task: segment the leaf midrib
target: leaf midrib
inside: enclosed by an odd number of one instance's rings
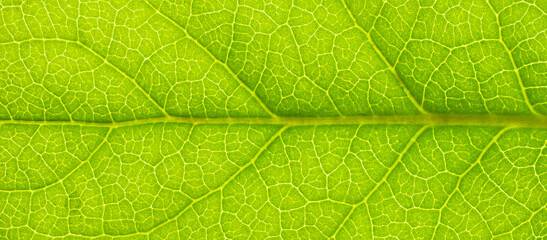
[[[331,117],[280,117],[270,118],[266,117],[260,118],[251,117],[233,118],[197,118],[172,116],[142,119],[119,122],[86,122],[70,121],[48,120],[0,120],[0,125],[7,124],[48,125],[69,125],[90,126],[113,127],[122,127],[146,124],[163,123],[209,124],[265,124],[289,126],[316,125],[369,124],[402,124],[437,125],[489,126],[520,127],[543,128],[547,128],[547,116],[481,115],[461,115],[439,114],[426,114],[424,115],[404,115],[382,116],[353,116]]]

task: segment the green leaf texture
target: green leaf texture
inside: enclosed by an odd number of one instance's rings
[[[0,239],[397,239],[546,239],[547,235],[547,1],[541,0],[274,0],[0,0]]]

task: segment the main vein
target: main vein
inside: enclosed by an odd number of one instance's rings
[[[86,122],[66,121],[44,120],[0,120],[0,124],[56,125],[71,125],[112,127],[119,127],[159,123],[175,123],[198,124],[267,124],[293,126],[306,125],[365,124],[410,124],[433,125],[454,125],[477,126],[493,126],[518,127],[547,128],[547,116],[515,116],[477,115],[455,115],[428,114],[424,115],[383,116],[356,116],[334,117],[281,117],[271,118],[267,117],[261,118],[196,118],[171,116],[156,118],[143,119],[120,122]]]

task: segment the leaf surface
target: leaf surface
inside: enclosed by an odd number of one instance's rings
[[[230,1],[174,0],[93,1],[83,0],[9,0],[0,2],[0,239],[459,239],[539,239],[547,236],[547,62],[547,5],[542,1],[431,1],[427,0],[317,1]]]

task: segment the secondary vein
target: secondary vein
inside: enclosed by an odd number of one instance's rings
[[[334,237],[339,232],[356,209],[367,201],[372,195],[382,184],[386,182],[388,178],[396,167],[398,165],[402,162],[402,159],[407,152],[410,148],[416,141],[419,136],[426,130],[432,126],[428,125],[418,130],[414,135],[409,141],[399,155],[395,162],[393,163],[384,176],[374,187],[359,203],[355,204],[351,210],[341,223],[336,230],[330,237]]]
[[[170,17],[162,13],[159,9],[154,6],[147,0],[143,1],[157,12],[160,15],[183,31],[186,36],[199,47],[217,63],[224,67],[237,82],[251,94],[268,114],[274,118],[279,116],[271,110],[263,101],[261,98],[259,98],[253,90],[239,78],[227,64],[221,61],[215,56],[204,46],[196,39],[191,35],[188,32],[182,25],[175,21]]]
[[[354,23],[355,27],[365,34],[375,51],[386,65],[390,71],[394,74],[402,88],[405,93],[416,108],[423,114],[428,114],[428,112],[419,104],[415,98],[410,92],[408,88],[398,73],[393,65],[386,59],[384,55],[379,49],[375,42],[372,39],[369,32],[365,31],[357,22],[353,14],[350,10],[347,5],[346,0],[341,0],[350,17]]]
[[[536,115],[541,115],[540,113],[536,111],[530,101],[526,92],[519,68],[518,68],[514,59],[512,51],[510,50],[502,36],[501,29],[501,25],[500,21],[499,14],[498,15],[490,2],[491,1],[486,1],[496,18],[497,23],[500,30],[499,33],[499,40],[504,48],[504,50],[508,52],[509,58],[517,76],[518,81],[520,89],[523,95],[524,100],[526,104],[532,113]]]

